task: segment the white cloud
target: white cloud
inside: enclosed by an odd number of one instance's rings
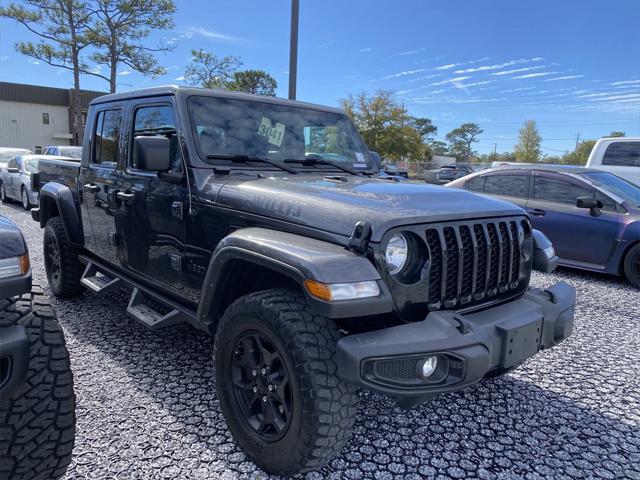
[[[541,56],[528,59],[520,59],[512,60],[503,63],[491,65],[485,65],[478,67],[468,68],[470,69],[457,70],[453,73],[461,74],[459,73],[471,73],[483,71],[495,70],[517,64],[535,62],[543,60]]]
[[[435,86],[458,83],[468,79],[472,77],[468,76],[459,76],[461,77],[457,77],[449,79],[434,83],[431,84],[431,86]]]
[[[400,52],[395,55],[400,56],[412,55],[420,53],[426,50],[426,49],[424,46],[423,48],[406,51]]]
[[[0,56],[0,61],[5,61],[9,59],[9,56]]]
[[[603,97],[594,98],[590,98],[589,101],[623,101],[640,100],[640,94],[625,94],[623,95],[614,95]]]
[[[640,84],[640,80],[628,80],[624,81],[621,81],[610,83],[610,85],[617,85],[636,84]]]
[[[368,53],[373,51],[373,48],[371,47],[368,47],[358,50],[362,53]]]
[[[558,73],[559,72],[541,72],[539,73],[534,73],[516,76],[511,78],[514,79],[524,79],[542,77],[550,75],[554,75]]]
[[[510,89],[501,91],[501,93],[513,93],[523,91],[531,90],[535,88],[536,87],[522,87],[520,88]]]
[[[451,63],[453,64],[448,64],[437,67],[436,66],[436,70],[444,70],[453,68],[459,65],[455,63]]]
[[[495,76],[509,75],[510,74],[523,72],[541,69],[546,67],[543,65],[537,65],[539,66],[525,67],[516,69],[506,70],[490,73],[490,75]]]
[[[486,81],[481,81],[469,83],[460,83],[454,82],[454,86],[457,88],[465,89],[466,88],[484,85],[490,84],[495,82],[497,80],[484,80]]]
[[[380,80],[386,80],[394,78],[396,78],[417,73],[423,72],[426,70],[423,68],[419,69],[413,70],[408,70],[389,75],[386,76],[379,79]]]
[[[569,76],[564,76],[551,78],[544,80],[548,82],[551,81],[559,81],[575,79],[584,77],[584,75],[567,75]]]
[[[121,71],[116,74],[120,76],[125,76],[131,74],[132,72],[133,71],[129,69],[127,70]]]
[[[178,77],[177,77],[173,80],[178,81],[182,81],[186,78],[184,76],[180,76]]]
[[[202,26],[190,26],[182,33],[181,37],[189,39],[195,35],[203,37],[214,41],[218,41],[226,43],[240,43],[244,41],[244,39],[224,34],[220,32],[209,29]]]

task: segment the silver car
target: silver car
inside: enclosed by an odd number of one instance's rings
[[[32,206],[37,205],[39,193],[32,190],[31,185],[31,174],[38,172],[38,163],[41,159],[54,160],[52,159],[67,160],[71,160],[67,157],[60,157],[37,155],[18,155],[9,161],[5,168],[0,169],[0,200],[5,203],[11,200],[16,200],[21,202],[25,210],[29,210]]]

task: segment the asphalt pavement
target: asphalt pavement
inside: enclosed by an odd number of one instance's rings
[[[560,346],[541,353],[510,374],[481,383],[462,392],[443,396],[405,412],[387,398],[362,391],[353,440],[325,469],[304,475],[309,479],[516,478],[537,479],[560,478],[640,478],[640,292],[617,278],[562,269],[552,274],[534,274],[532,286],[543,287],[562,280],[577,287],[578,297],[574,334]],[[77,439],[67,479],[203,479],[268,478],[237,447],[227,429],[218,404],[212,376],[212,339],[184,324],[158,333],[147,331],[126,316],[127,291],[119,290],[104,294],[86,293],[74,300],[51,300],[65,333],[73,370],[77,400]],[[18,204],[0,205],[0,213],[13,219],[24,233],[30,248],[34,282],[48,289],[42,258],[42,230]]]

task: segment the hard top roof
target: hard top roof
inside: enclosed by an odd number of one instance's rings
[[[142,89],[138,89],[130,91],[105,95],[94,99],[91,103],[92,105],[118,101],[157,96],[174,95],[188,96],[192,95],[207,96],[219,98],[231,98],[241,100],[275,104],[276,105],[306,108],[334,113],[344,113],[341,109],[309,103],[266,96],[215,89],[169,85]]]

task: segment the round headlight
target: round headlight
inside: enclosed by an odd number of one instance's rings
[[[392,236],[387,245],[385,253],[385,258],[388,270],[391,275],[396,275],[402,270],[406,263],[408,258],[408,241],[404,234],[399,233]]]

